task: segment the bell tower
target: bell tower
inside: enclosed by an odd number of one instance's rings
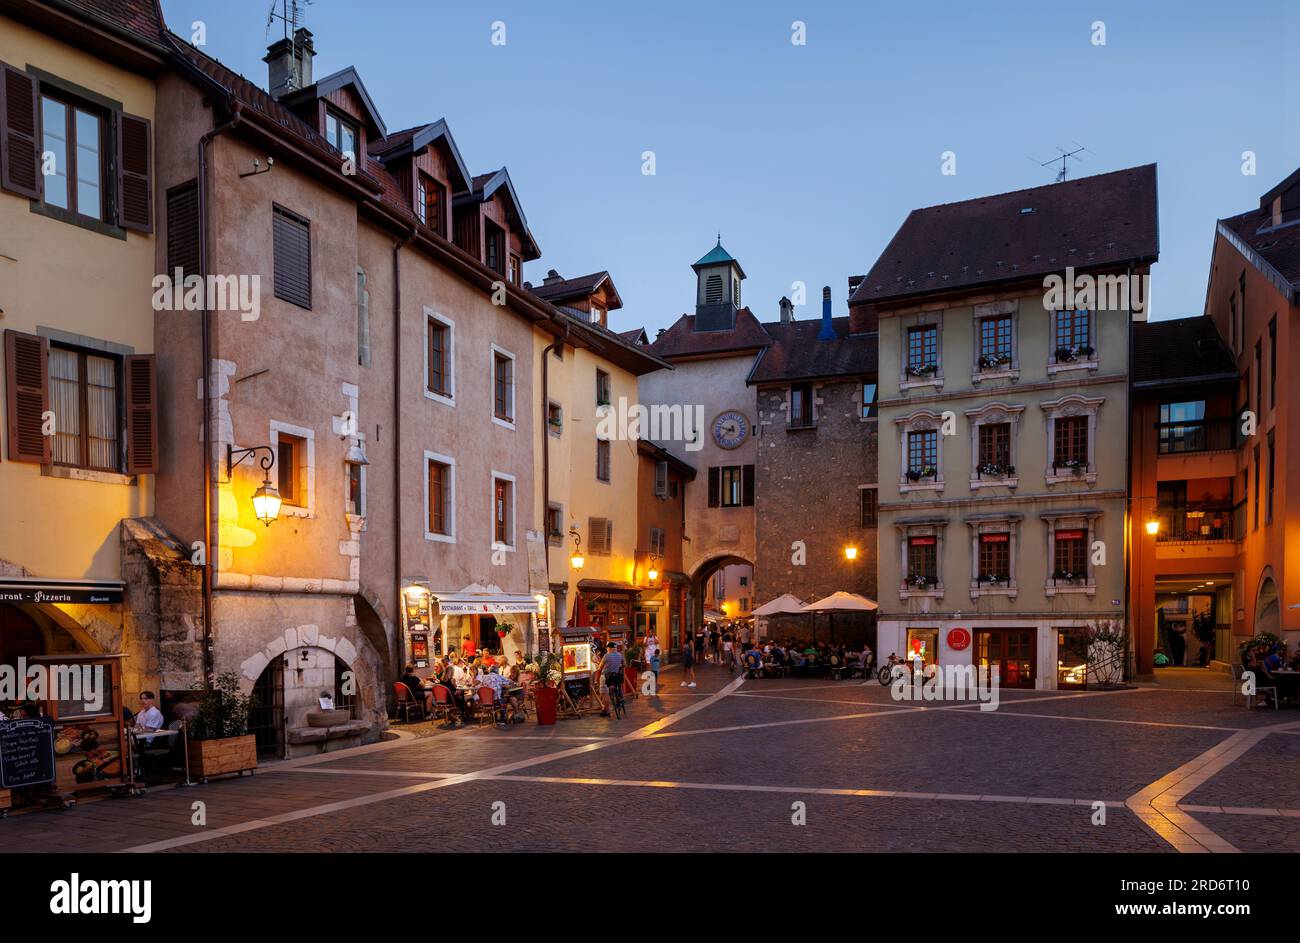
[[[697,297],[694,330],[698,332],[732,330],[735,326],[736,315],[741,305],[741,284],[745,276],[740,264],[721,246],[720,233],[715,247],[691,266],[697,275]]]

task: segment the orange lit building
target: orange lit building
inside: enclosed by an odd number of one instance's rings
[[[1237,382],[1236,368],[1210,317],[1134,323],[1130,435],[1132,471],[1128,542],[1130,619],[1137,674],[1151,675],[1158,651],[1174,666],[1193,666],[1227,658],[1232,648],[1232,614],[1238,596],[1233,587],[1242,532],[1242,494],[1237,483],[1237,439],[1234,411]]]

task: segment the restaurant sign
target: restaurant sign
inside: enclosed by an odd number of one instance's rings
[[[97,584],[82,582],[58,582],[0,581],[0,602],[8,603],[57,604],[112,604],[121,603],[123,599],[123,590],[120,584]]]
[[[439,598],[438,603],[439,612],[443,615],[478,614],[513,613],[537,613],[539,608],[536,598],[528,597],[520,600],[508,600],[494,599],[476,600],[451,598],[447,599]]]

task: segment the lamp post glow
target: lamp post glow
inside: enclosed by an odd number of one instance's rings
[[[258,460],[264,472],[264,478],[261,486],[254,492],[252,500],[256,518],[267,527],[278,518],[282,500],[278,490],[273,486],[269,477],[269,472],[275,461],[275,453],[271,446],[257,446],[245,449],[234,449],[232,445],[227,445],[227,479],[232,476],[234,468],[250,457],[263,453]]]
[[[1146,521],[1145,526],[1147,534],[1154,537],[1159,533],[1160,527],[1160,521],[1156,518],[1151,518]]]
[[[571,527],[568,534],[574,539],[574,548],[570,558],[571,567],[576,570],[581,570],[585,564],[585,559],[581,552],[581,538],[579,533],[575,527]]]
[[[844,554],[846,559],[851,562],[855,560],[857,556],[858,550],[855,546],[848,546],[844,548]]]

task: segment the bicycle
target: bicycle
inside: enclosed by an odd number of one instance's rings
[[[624,678],[621,672],[607,675],[606,680],[612,713],[615,719],[621,719],[626,716],[626,707],[623,689]]]

